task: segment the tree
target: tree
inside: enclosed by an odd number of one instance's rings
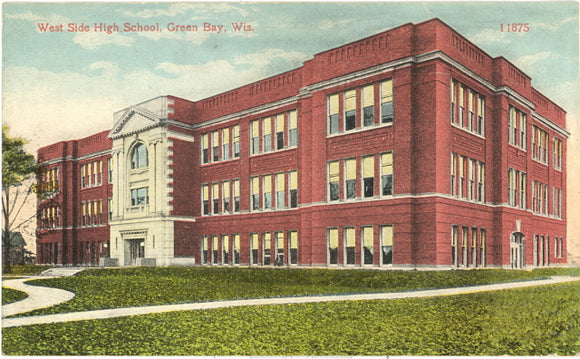
[[[27,142],[23,139],[18,137],[10,137],[8,134],[8,127],[2,126],[2,213],[3,219],[2,242],[2,247],[3,273],[11,273],[10,244],[12,234],[36,218],[36,214],[21,219],[22,210],[36,189],[35,181],[35,177],[38,166],[34,156],[28,153],[24,150],[24,146]]]

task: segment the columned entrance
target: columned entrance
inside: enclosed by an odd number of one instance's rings
[[[519,232],[515,232],[511,234],[510,243],[510,260],[511,268],[515,269],[516,268],[523,268],[525,265],[525,236]]]
[[[137,265],[137,259],[140,258],[144,258],[145,256],[145,248],[144,239],[130,239],[129,241],[128,239],[129,248],[129,252],[128,263],[125,264],[127,265],[131,265],[132,266]]]

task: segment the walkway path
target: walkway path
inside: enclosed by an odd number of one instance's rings
[[[201,310],[233,307],[267,305],[295,304],[340,301],[367,300],[382,300],[412,298],[422,298],[438,296],[454,295],[508,289],[521,288],[561,283],[573,281],[580,281],[580,277],[554,277],[549,279],[507,283],[464,287],[427,290],[420,291],[393,293],[383,293],[315,296],[237,300],[196,303],[149,306],[140,307],[120,308],[39,316],[16,318],[3,318],[2,327],[11,327],[51,323],[112,318],[137,315],[177,311]]]
[[[37,276],[31,277],[17,279],[3,280],[2,282],[2,286],[27,293],[28,297],[22,300],[1,306],[2,318],[13,315],[28,312],[37,309],[49,307],[71,300],[75,297],[74,293],[61,289],[31,285],[26,284],[25,281],[33,279],[47,278],[48,277]]]

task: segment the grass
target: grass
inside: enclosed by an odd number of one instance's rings
[[[2,287],[2,305],[22,300],[28,297],[29,296],[25,293],[17,290]]]
[[[62,323],[3,329],[3,352],[8,355],[274,355],[517,355],[575,355],[580,352],[580,283],[563,284],[522,289],[423,299],[411,299],[391,301],[362,301],[221,309],[209,311],[178,312],[102,320]]]
[[[3,276],[18,276],[37,275],[50,268],[52,266],[44,265],[11,265],[11,273],[3,273]]]
[[[563,275],[580,275],[580,269],[546,269],[530,271],[514,271],[497,269],[449,271],[391,271],[310,269],[288,270],[265,268],[222,267],[216,268],[209,267],[167,268],[140,268],[87,270],[71,277],[35,280],[34,284],[56,287],[76,292],[75,299],[57,306],[31,312],[23,315],[34,315],[121,307],[236,299],[331,294],[409,291],[425,289],[466,286],[543,278],[558,274]]]

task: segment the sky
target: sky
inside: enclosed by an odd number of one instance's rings
[[[317,53],[409,22],[416,23],[437,17],[492,56],[504,56],[532,78],[532,85],[567,111],[567,128],[573,134],[569,140],[568,158],[580,153],[579,80],[578,2],[320,2],[243,3],[235,2],[171,3],[27,3],[5,2],[3,8],[2,68],[3,124],[10,126],[10,134],[25,137],[29,142],[29,152],[58,141],[79,138],[111,128],[113,113],[126,107],[162,95],[173,95],[195,101],[297,67]],[[580,231],[580,211],[570,205],[580,202],[580,180],[568,184],[569,240]],[[159,26],[160,31],[124,32],[124,23]],[[529,24],[528,32],[501,31],[501,25],[514,23]],[[120,31],[111,33],[95,31],[95,24],[118,25]],[[568,179],[580,178],[580,167],[568,161]],[[197,25],[199,31],[169,31],[172,25]],[[233,22],[249,24],[253,31],[233,31]],[[221,31],[202,31],[204,23],[224,26]],[[62,31],[41,31],[45,23],[57,30],[62,24]],[[69,32],[69,24],[75,25],[77,31]],[[89,32],[79,31],[88,25]]]

